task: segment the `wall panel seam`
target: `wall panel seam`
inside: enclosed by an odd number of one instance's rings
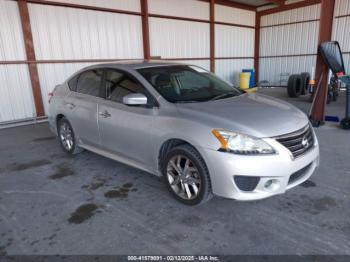
[[[291,25],[295,24],[308,23],[320,21],[320,19],[312,19],[310,20],[304,20],[293,22],[286,23],[276,24],[272,25],[260,26],[260,28],[268,28],[282,26]]]

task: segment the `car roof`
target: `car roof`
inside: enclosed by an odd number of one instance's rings
[[[131,69],[137,69],[153,67],[165,66],[180,65],[187,65],[183,63],[169,61],[163,60],[120,60],[122,61],[118,61],[109,63],[96,64],[88,67],[89,68],[103,67],[104,66],[120,68]]]

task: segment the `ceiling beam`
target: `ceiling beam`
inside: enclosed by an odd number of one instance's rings
[[[277,4],[275,5],[281,6],[285,4],[285,1],[283,0],[270,0],[268,2],[272,3],[273,4]]]
[[[254,6],[242,3],[233,2],[229,0],[214,0],[215,4],[223,5],[231,7],[243,9],[252,11],[256,11],[256,7]],[[201,1],[209,3],[212,1],[210,0],[198,0],[196,1]]]

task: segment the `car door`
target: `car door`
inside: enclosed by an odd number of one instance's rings
[[[99,146],[99,141],[100,143],[97,121],[98,100],[101,100],[101,89],[103,70],[101,69],[93,69],[82,72],[77,78],[76,87],[72,91],[68,97],[66,97],[64,102],[68,112],[68,118],[76,135],[82,144],[86,144],[92,146]]]
[[[127,73],[119,70],[111,69],[105,69],[104,85],[106,92],[106,98],[98,107],[99,115],[98,122],[101,140],[101,145],[107,150],[132,162],[131,164],[140,164],[148,169],[153,163],[151,151],[153,145],[152,140],[153,116],[156,110],[151,106],[128,106],[122,103],[123,97],[131,93],[144,93],[148,98],[148,102],[153,103],[153,99],[139,82]]]

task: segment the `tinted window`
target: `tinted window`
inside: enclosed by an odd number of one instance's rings
[[[123,99],[123,97],[131,93],[142,93],[146,95],[146,92],[143,86],[135,80],[133,79],[129,76],[118,71],[114,70],[107,70],[106,73],[105,81],[106,91],[106,98],[116,102],[122,103]]]
[[[138,70],[143,77],[167,100],[171,102],[196,102],[220,99],[240,95],[242,92],[210,73],[198,67],[177,65],[175,66],[167,66],[146,68]]]
[[[100,69],[95,69],[97,70],[91,70],[84,72],[79,76],[76,90],[77,92],[93,96],[99,96],[100,92],[100,87],[102,76],[102,72],[104,72]]]

